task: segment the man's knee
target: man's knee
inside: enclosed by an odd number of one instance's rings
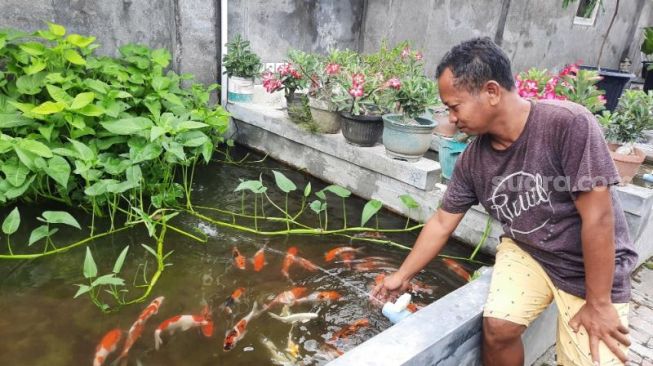
[[[483,335],[485,343],[492,345],[498,345],[511,343],[518,339],[524,331],[526,327],[522,325],[505,320],[496,318],[484,317],[483,320]]]

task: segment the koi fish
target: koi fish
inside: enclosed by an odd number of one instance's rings
[[[314,292],[303,298],[297,300],[296,303],[318,302],[323,301],[335,301],[340,300],[341,296],[338,292],[334,291],[321,291],[317,292]]]
[[[389,268],[390,264],[386,262],[379,260],[374,259],[371,257],[366,257],[361,262],[354,265],[354,269],[359,272],[366,272],[378,270],[381,267],[385,268]]]
[[[201,327],[201,331],[204,336],[206,337],[210,337],[213,335],[214,327],[213,317],[212,315],[213,313],[211,309],[207,304],[202,311],[201,313],[201,317],[204,317],[207,323]]]
[[[157,328],[154,333],[155,349],[158,350],[162,342],[161,335],[162,332],[166,331],[171,334],[178,330],[185,331],[194,327],[201,327],[205,326],[209,323],[205,317],[200,315],[177,315],[162,322]]]
[[[109,355],[116,350],[121,339],[123,333],[121,329],[116,328],[106,333],[96,348],[95,356],[94,357],[93,366],[102,366],[104,362]]]
[[[234,348],[237,342],[243,338],[246,333],[247,326],[252,319],[259,314],[258,310],[258,306],[255,301],[253,307],[249,314],[237,322],[235,326],[230,330],[226,334],[223,346],[223,351],[229,351]]]
[[[235,267],[241,270],[245,270],[246,268],[246,261],[245,257],[241,255],[241,254],[235,246],[234,246],[232,250],[232,254],[234,261],[234,263]]]
[[[158,313],[158,310],[164,299],[164,297],[159,297],[154,300],[142,311],[137,320],[133,323],[128,332],[126,340],[121,353],[118,359],[122,359],[126,357],[129,351],[136,341],[139,339],[143,332],[145,326],[145,322],[154,314]]]
[[[268,309],[272,306],[276,304],[283,304],[291,306],[295,304],[298,299],[302,298],[305,294],[307,290],[305,287],[296,287],[290,290],[285,291],[277,295],[269,304],[265,305],[264,310]]]
[[[297,263],[305,269],[309,271],[313,272],[317,271],[317,266],[309,260],[306,259],[301,257],[295,257],[295,262]]]
[[[286,255],[284,258],[281,271],[284,276],[285,277],[289,279],[290,279],[289,275],[289,271],[290,267],[294,262],[295,261],[295,257],[297,254],[297,248],[293,246],[293,247],[288,248]]]
[[[467,281],[471,280],[471,275],[456,261],[454,259],[448,258],[442,258],[442,260],[448,269],[455,273],[457,275],[461,278]]]
[[[241,295],[245,292],[245,288],[241,287],[240,287],[233,291],[233,292],[225,301],[223,305],[221,306],[224,310],[226,312],[229,314],[233,314],[233,308],[235,304],[240,302]]]
[[[369,322],[367,318],[363,318],[355,321],[355,322],[342,328],[333,334],[329,341],[335,341],[339,339],[345,339],[355,333],[359,328],[368,326]]]
[[[300,322],[304,323],[310,320],[314,319],[318,317],[318,313],[296,313],[292,314],[290,313],[288,305],[286,305],[280,315],[275,314],[268,311],[268,315],[275,319],[276,319],[285,323],[291,323]]]
[[[347,258],[352,259],[354,258],[350,256],[355,252],[358,252],[362,250],[362,246],[361,248],[356,248],[344,246],[340,247],[334,248],[325,253],[325,258],[326,262],[330,262],[334,260],[337,256],[339,256],[344,259],[342,256],[345,253],[351,253],[344,256]]]
[[[294,359],[287,354],[279,350],[274,343],[265,336],[261,336],[260,340],[262,344],[263,344],[270,354],[270,360],[273,364],[278,365],[286,366],[287,365],[295,365],[296,357]]]
[[[322,344],[319,350],[315,355],[327,361],[331,361],[342,355],[344,352],[332,344],[325,343],[323,344]]]
[[[265,258],[264,254],[266,246],[264,246],[264,247],[258,250],[255,254],[252,260],[252,261],[254,267],[254,271],[258,272],[262,270],[266,263],[265,262]]]
[[[157,314],[160,306],[165,298],[162,296],[154,299],[141,313],[138,318],[139,319],[145,322],[150,317],[153,315]]]

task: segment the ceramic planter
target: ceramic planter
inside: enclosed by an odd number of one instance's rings
[[[602,78],[596,85],[598,89],[604,90],[605,92],[606,101],[605,108],[610,111],[614,111],[618,104],[618,101],[627,83],[636,76],[630,73],[626,73],[612,69],[600,68],[602,69],[598,69],[599,74]],[[597,70],[597,67],[581,66],[582,69],[593,70]]]
[[[354,116],[346,112],[341,112],[340,115],[342,133],[348,143],[358,146],[365,147],[369,147],[373,146],[377,143],[383,132],[383,121],[381,116]]]
[[[318,132],[328,134],[334,134],[340,132],[341,124],[340,116],[329,108],[329,103],[309,96],[309,106],[314,123],[317,124]]]
[[[252,78],[245,78],[232,76],[228,78],[228,93],[227,95],[228,101],[233,102],[247,103],[251,102],[253,97],[254,91],[254,82]]]
[[[460,142],[453,139],[452,138],[440,137],[439,146],[439,150],[438,154],[441,167],[441,176],[447,180],[451,179],[457,158],[465,149],[469,143],[464,142]]]
[[[293,122],[297,123],[301,123],[305,116],[306,112],[304,109],[304,101],[307,95],[295,92],[285,96],[288,116]]]
[[[387,114],[383,116],[383,143],[385,147],[387,155],[393,158],[412,162],[418,161],[429,148],[431,142],[433,130],[437,124],[434,120],[422,117],[415,117],[416,124],[409,124],[402,122],[403,115],[399,114]]]
[[[629,184],[637,173],[642,163],[643,163],[647,155],[641,150],[635,147],[635,154],[626,155],[617,153],[614,151],[621,145],[615,144],[609,144],[610,154],[613,160],[614,161],[623,184]]]

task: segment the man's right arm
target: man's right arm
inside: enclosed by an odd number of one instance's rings
[[[383,282],[377,285],[371,292],[371,296],[383,301],[389,298],[400,294],[407,289],[409,281],[433,259],[441,250],[447,242],[451,234],[462,220],[464,213],[452,214],[439,208],[434,215],[430,218],[422,229],[411,251],[397,272],[385,278]]]

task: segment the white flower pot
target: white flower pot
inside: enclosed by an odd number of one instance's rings
[[[254,82],[252,78],[247,78],[237,77],[233,76],[228,78],[228,101],[233,102],[247,103],[252,101],[253,96],[254,92]]]

